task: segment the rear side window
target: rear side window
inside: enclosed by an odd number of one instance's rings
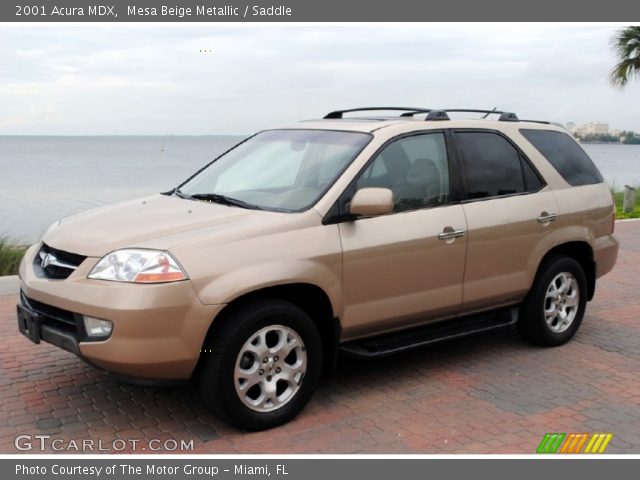
[[[594,184],[603,182],[603,178],[593,162],[575,140],[567,134],[560,132],[548,130],[526,129],[520,129],[521,133],[553,166],[570,185],[575,186]]]
[[[528,162],[521,158],[521,161],[523,172],[526,190],[529,192],[534,192],[539,190],[545,185],[540,179],[538,175],[529,164]]]
[[[501,136],[492,132],[456,132],[457,137],[462,156],[464,175],[466,179],[466,193],[468,199],[476,199],[523,193],[540,189],[542,183],[532,168],[521,156],[518,150],[509,142]]]

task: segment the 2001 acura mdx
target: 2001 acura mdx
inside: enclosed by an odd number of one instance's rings
[[[586,153],[564,129],[546,122],[521,121],[512,113],[473,110],[496,119],[460,119],[461,111],[395,107],[333,111],[322,120],[306,121],[258,133],[226,152],[172,191],[79,214],[55,223],[27,253],[20,267],[21,293],[18,314],[19,330],[34,342],[46,341],[76,354],[92,364],[126,378],[161,380],[197,379],[203,400],[218,414],[244,429],[267,429],[292,419],[310,399],[323,370],[332,367],[339,349],[371,358],[513,323],[525,338],[539,345],[554,346],[569,341],[579,327],[598,278],[613,269],[619,246],[614,237],[614,207],[608,186]],[[375,110],[398,111],[401,116],[357,118],[344,113]]]

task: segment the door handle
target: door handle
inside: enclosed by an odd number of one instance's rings
[[[540,223],[548,223],[556,220],[557,218],[557,214],[553,213],[549,213],[545,211],[544,210],[536,220]]]
[[[464,236],[466,232],[464,229],[453,229],[452,227],[448,226],[444,228],[442,232],[438,234],[438,238],[441,240],[446,240]]]

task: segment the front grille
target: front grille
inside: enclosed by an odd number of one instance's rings
[[[87,257],[80,255],[56,249],[44,244],[34,259],[34,264],[40,267],[45,276],[52,279],[66,279]]]
[[[78,341],[82,341],[86,336],[81,315],[53,306],[42,303],[27,297],[22,290],[20,296],[21,303],[26,307],[38,313],[43,319],[43,324],[52,326],[59,330],[72,334]]]

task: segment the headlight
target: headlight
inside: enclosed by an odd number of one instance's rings
[[[115,251],[104,256],[95,266],[89,274],[87,278],[94,279],[136,283],[158,283],[180,281],[188,278],[176,261],[168,252],[142,249],[124,249]]]

